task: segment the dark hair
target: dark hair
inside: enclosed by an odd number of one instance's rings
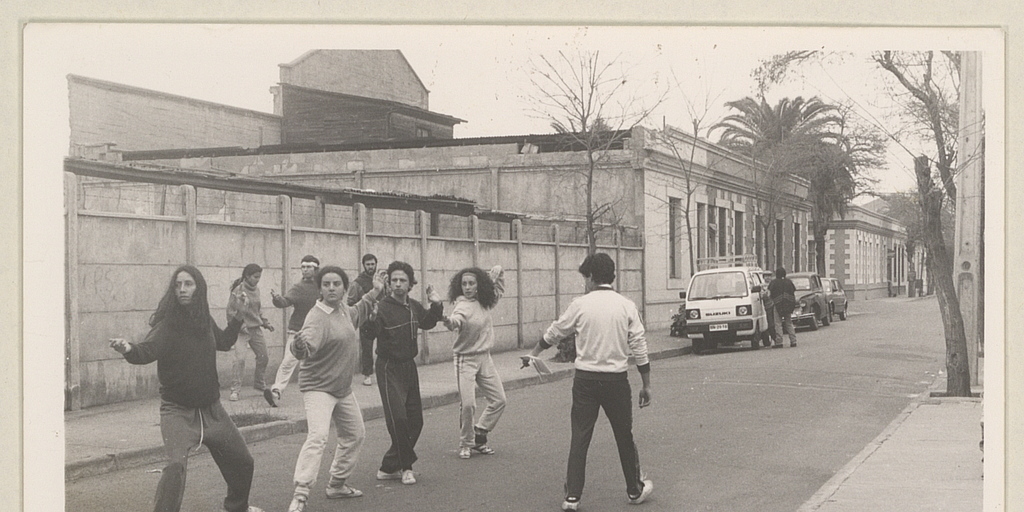
[[[341,277],[343,285],[347,289],[349,284],[349,280],[347,275],[343,269],[337,266],[331,265],[320,268],[316,276],[316,282],[318,288],[322,286],[322,280],[325,275],[329,273],[336,273]]]
[[[785,278],[787,274],[787,271],[781,266],[776,269],[775,273],[775,277],[778,278]]]
[[[242,277],[235,280],[229,289],[233,291],[242,281],[244,279],[254,274],[263,272],[261,266],[255,263],[250,263],[245,266],[242,273]]]
[[[364,263],[370,260],[377,262],[377,257],[371,253],[368,253],[363,255],[361,259],[361,263]]]
[[[320,264],[320,262],[315,256],[311,255],[306,255],[301,259],[300,263],[310,262],[315,263],[318,267]]]
[[[165,320],[183,324],[196,330],[200,331],[208,327],[210,320],[209,305],[207,299],[207,284],[202,274],[196,267],[189,265],[182,265],[173,272],[168,286],[156,309],[149,318],[149,326],[154,327]],[[182,272],[186,272],[192,277],[196,284],[196,289],[192,297],[192,301],[187,305],[181,305],[178,300],[176,290],[176,284],[177,276]]]
[[[414,272],[410,264],[402,261],[394,261],[388,265],[387,272],[389,281],[392,273],[397,270],[401,270],[409,277],[410,289],[418,283],[415,279]]]
[[[484,309],[492,309],[497,302],[497,297],[495,291],[494,283],[487,272],[477,267],[465,268],[456,273],[451,280],[448,293],[450,301],[454,303],[458,297],[463,296],[462,284],[462,279],[465,274],[471,274],[476,277],[477,285],[477,300]]]
[[[605,253],[594,253],[586,257],[579,268],[579,272],[585,277],[589,277],[597,284],[611,284],[615,278],[615,262]]]

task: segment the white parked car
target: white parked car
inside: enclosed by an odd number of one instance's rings
[[[752,349],[757,349],[762,341],[767,347],[769,340],[769,324],[764,305],[767,293],[762,270],[756,266],[719,268],[700,271],[692,276],[686,292],[680,294],[686,301],[686,336],[691,339],[694,354],[716,349],[719,344],[733,344],[740,341],[750,340]]]

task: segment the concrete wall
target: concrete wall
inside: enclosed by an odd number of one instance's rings
[[[74,75],[68,75],[71,138],[72,145],[90,145],[115,143],[115,149],[124,151],[229,146],[255,147],[281,143],[281,118],[273,115]]]
[[[128,364],[106,345],[110,337],[124,337],[133,342],[142,340],[149,329],[147,320],[166,289],[174,269],[185,262],[199,266],[208,283],[208,297],[215,320],[223,327],[229,286],[248,262],[263,266],[261,285],[263,313],[277,330],[266,333],[271,363],[267,374],[272,374],[282,357],[288,310],[277,310],[271,305],[269,289],[285,290],[299,277],[298,260],[305,254],[317,255],[323,264],[337,264],[355,277],[362,253],[373,252],[383,264],[397,259],[409,262],[419,275],[413,297],[423,299],[426,283],[446,291],[449,278],[459,269],[474,265],[486,268],[499,263],[506,269],[506,293],[494,312],[498,351],[531,348],[546,327],[584,287],[576,269],[587,253],[584,245],[557,243],[557,228],[551,228],[551,241],[489,240],[480,236],[482,230],[469,229],[462,237],[429,236],[429,216],[421,213],[408,218],[420,228],[371,231],[353,220],[354,229],[296,226],[293,217],[279,215],[276,222],[261,223],[203,219],[197,214],[196,197],[210,192],[182,186],[174,196],[186,203],[172,210],[185,214],[158,215],[89,210],[76,177],[66,173],[67,221],[67,408],[74,409],[153,396],[159,392],[155,364],[139,366]],[[620,268],[615,285],[641,307],[642,248],[600,247],[615,258]],[[453,336],[441,326],[422,336],[420,362],[435,362],[450,358]],[[232,355],[221,352],[217,362],[222,385],[229,385]],[[293,211],[291,197],[264,197],[264,203],[274,200],[280,212]],[[358,204],[348,210],[356,218],[366,210]],[[253,356],[248,350],[249,368],[253,368]]]

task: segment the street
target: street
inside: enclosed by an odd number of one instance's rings
[[[642,508],[653,511],[794,511],[889,424],[912,399],[930,385],[943,368],[945,346],[936,299],[887,299],[851,302],[849,319],[815,331],[798,330],[798,348],[749,350],[747,343],[703,356],[688,355],[652,362],[653,405],[642,410],[634,409],[634,430],[644,471],[655,483],[654,495]],[[509,405],[490,442],[498,454],[461,460],[457,456],[458,405],[425,410],[425,428],[417,446],[417,485],[378,481],[373,477],[389,441],[383,420],[370,420],[358,467],[349,483],[366,494],[357,499],[327,500],[323,493],[333,448],[333,434],[324,457],[319,478],[307,510],[355,510],[453,511],[458,510],[533,511],[559,510],[568,447],[571,379],[509,391]],[[150,510],[162,463],[88,478],[66,484],[66,511]],[[269,511],[285,511],[292,495],[291,474],[305,435],[290,435],[249,445],[257,466],[249,503]],[[615,445],[606,419],[601,415],[589,453],[587,479],[581,510],[596,512],[628,509]],[[224,495],[224,482],[211,458],[205,454],[191,458],[183,511],[217,510]],[[629,370],[635,394],[640,380],[634,369]]]

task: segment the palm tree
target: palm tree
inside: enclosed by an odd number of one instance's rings
[[[842,121],[836,113],[837,107],[825,103],[816,97],[805,100],[801,97],[781,99],[774,107],[762,97],[758,99],[748,97],[726,103],[725,105],[739,112],[726,117],[711,127],[711,131],[720,130],[719,144],[756,160],[763,165],[763,171],[751,170],[751,181],[755,187],[755,211],[766,237],[770,237],[770,227],[774,225],[777,204],[783,193],[788,174],[805,174],[813,165],[809,157],[819,152],[828,144],[835,144],[840,141],[833,128]],[[770,251],[765,250],[765,266],[771,269]],[[772,246],[767,239],[766,246]]]

